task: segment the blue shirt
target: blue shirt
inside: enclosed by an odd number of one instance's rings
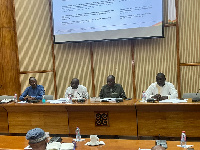
[[[37,85],[37,87],[36,88],[32,88],[32,86],[27,87],[24,92],[23,92],[19,98],[19,100],[24,100],[24,97],[28,96],[26,95],[34,97],[38,100],[41,100],[44,94],[45,94],[44,89],[45,88],[41,85]]]

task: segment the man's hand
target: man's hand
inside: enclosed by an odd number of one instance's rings
[[[163,96],[159,99],[163,100],[168,99],[168,96]]]
[[[35,97],[27,96],[23,98],[26,100],[35,100]]]
[[[155,95],[151,97],[157,100],[160,100],[161,96],[160,94],[157,94]]]
[[[168,99],[168,96],[162,96],[159,94],[157,94],[151,97],[159,101],[162,100]]]

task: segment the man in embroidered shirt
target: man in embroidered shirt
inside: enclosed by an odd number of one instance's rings
[[[113,75],[109,75],[107,78],[107,84],[103,86],[100,92],[99,97],[102,98],[121,98],[126,99],[126,96],[122,86],[119,84],[115,83],[115,77]]]
[[[79,85],[79,80],[77,78],[73,78],[71,82],[71,86],[66,89],[65,96],[66,98],[69,97],[70,94],[72,98],[77,98],[77,99],[81,98],[85,98],[88,99],[88,95],[87,88],[85,86],[81,85]]]
[[[32,149],[33,150],[46,150],[47,143],[48,141],[46,136],[44,130],[43,130],[39,128],[35,128],[33,129],[28,131],[26,135],[26,139],[29,140],[29,144]]]
[[[29,80],[29,84],[32,86],[27,87],[24,92],[23,92],[19,98],[19,100],[41,100],[43,95],[45,94],[44,89],[45,88],[41,85],[37,85],[37,81],[34,77],[30,77]]]
[[[158,100],[171,99],[177,98],[178,96],[177,91],[172,83],[168,82],[164,82],[166,81],[165,75],[162,73],[158,73],[156,77],[156,82],[151,84],[146,91],[146,93],[145,93],[147,98],[154,98]]]

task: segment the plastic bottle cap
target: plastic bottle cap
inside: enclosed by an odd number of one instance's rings
[[[182,133],[185,133],[185,131],[182,131]]]

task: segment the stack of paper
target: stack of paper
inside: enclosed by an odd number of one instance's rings
[[[61,150],[74,150],[74,144],[72,143],[62,143],[60,149]]]
[[[159,101],[159,103],[187,103],[187,99],[182,100],[176,99],[167,99],[165,100]]]

